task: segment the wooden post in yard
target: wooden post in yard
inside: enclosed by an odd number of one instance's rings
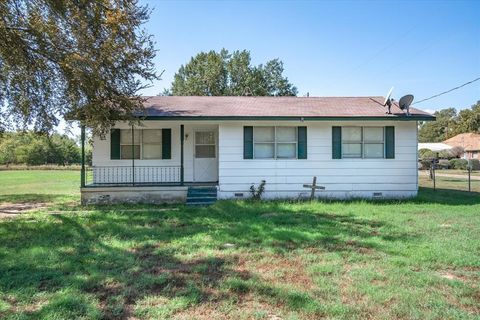
[[[311,190],[310,200],[313,200],[315,197],[315,193],[316,189],[325,190],[325,187],[323,186],[317,186],[316,183],[317,178],[315,175],[313,178],[313,183],[311,185],[307,184],[304,184],[303,187],[308,188],[312,189]]]

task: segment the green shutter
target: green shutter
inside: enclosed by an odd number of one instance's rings
[[[332,159],[341,159],[342,157],[342,134],[341,127],[335,126],[333,127],[332,128]]]
[[[111,147],[111,159],[113,160],[120,159],[120,129],[111,129],[111,135],[110,139]]]
[[[385,127],[385,158],[390,159],[394,159],[395,157],[395,127],[393,126],[389,126]]]
[[[253,159],[253,127],[251,126],[245,126],[244,129],[244,159]]]
[[[171,159],[171,129],[162,129],[162,159]]]
[[[297,143],[298,149],[298,159],[307,159],[307,127],[298,127],[298,145]]]

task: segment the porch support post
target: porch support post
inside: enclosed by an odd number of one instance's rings
[[[132,159],[132,186],[136,185],[135,184],[135,164],[134,153],[135,148],[134,139],[134,127],[132,124],[131,131],[132,129],[131,133],[132,145],[131,149]]]
[[[84,188],[86,184],[85,177],[86,173],[85,168],[85,125],[81,125],[81,188]]]
[[[180,133],[181,151],[181,158],[180,175],[180,182],[183,187],[184,183],[184,125],[180,125]]]

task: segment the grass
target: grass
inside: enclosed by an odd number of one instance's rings
[[[422,186],[418,198],[404,201],[259,202],[221,201],[208,208],[191,208],[183,206],[100,206],[82,207],[78,205],[78,172],[42,172],[28,171],[19,176],[17,172],[0,172],[0,186],[1,202],[49,200],[50,207],[13,219],[0,219],[0,319],[116,319],[120,318],[181,319],[313,319],[324,318],[347,319],[455,319],[478,319],[480,315],[480,194],[449,190],[433,190]]]
[[[466,176],[465,178],[449,177],[436,175],[436,188],[442,190],[468,191],[468,181]],[[429,188],[433,188],[433,181],[428,178],[427,173],[423,173],[419,175],[419,181],[420,185]],[[470,186],[472,192],[480,193],[480,180],[475,180],[471,179]]]
[[[458,175],[463,175],[466,179],[468,175],[468,171],[467,170],[449,169],[440,169],[436,171],[438,172],[437,173],[447,174]],[[480,176],[480,171],[478,170],[473,170],[475,171],[471,171],[471,175],[474,176]]]

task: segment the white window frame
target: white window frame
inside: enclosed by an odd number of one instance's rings
[[[342,148],[342,159],[385,159],[385,127],[379,126],[342,126],[342,142],[341,140]],[[367,157],[365,154],[365,144],[382,144],[382,151],[383,149],[382,157]],[[361,143],[361,153],[360,157],[353,157],[344,155],[344,149],[343,144],[357,144]],[[365,136],[364,132],[365,128],[382,128],[382,140],[375,141],[371,140],[365,140]],[[343,137],[344,137],[343,132],[343,128],[361,128],[361,135],[360,140],[344,140]]]
[[[217,141],[216,136],[217,136],[214,130],[198,130],[194,131],[194,146],[193,155],[195,159],[215,159],[218,157],[217,154]],[[197,152],[196,147],[198,146],[214,146],[214,156],[212,157],[203,157],[197,158]],[[197,138],[196,136],[197,132],[213,132],[214,136],[213,135],[214,139],[213,143],[197,143]]]
[[[141,138],[142,134],[139,135],[139,140],[138,144],[135,144],[135,141],[132,141],[131,144],[126,144],[122,143],[122,132],[129,131],[130,138],[132,134],[132,129],[120,129],[120,160],[141,160],[142,158],[142,143]],[[133,153],[132,158],[122,158],[122,147],[125,146],[135,146],[138,145],[139,147],[139,158],[134,158],[134,154]],[[141,129],[133,129],[136,131],[141,131]]]
[[[141,155],[140,155],[142,160],[160,160],[162,159],[163,147],[163,134],[162,129],[141,129],[141,136],[140,140],[141,144]],[[144,132],[147,130],[156,130],[160,132],[160,141],[157,143],[145,143],[143,142],[144,138]],[[152,146],[156,146],[160,148],[160,157],[158,158],[144,158],[144,154],[143,153],[144,149],[144,145]]]
[[[385,159],[385,127],[380,127],[376,126],[374,127],[362,127],[362,157],[365,159]],[[365,145],[367,144],[381,144],[382,146],[382,156],[380,157],[366,157],[365,154]],[[376,140],[378,141],[372,140],[365,140],[365,136],[364,132],[365,128],[378,128],[382,129],[382,140]]]
[[[256,160],[298,160],[298,126],[264,126],[253,126],[253,159]],[[273,144],[274,147],[273,158],[256,158],[255,153],[255,144]],[[265,141],[255,142],[255,132],[256,128],[271,128],[274,127],[274,141]],[[289,158],[277,157],[277,144],[295,144],[295,157]],[[295,141],[290,142],[286,141],[278,142],[277,139],[277,128],[291,128],[295,128]]]
[[[160,155],[160,158],[151,158],[145,159],[143,156],[143,131],[146,130],[159,130],[161,139],[159,144],[147,143],[145,144],[148,145],[153,145],[160,146],[160,148],[163,148],[162,133],[163,135],[162,129],[164,128],[153,128],[149,129],[134,129],[135,131],[139,132],[138,137],[139,135],[139,140],[138,144],[135,144],[133,140],[131,144],[124,144],[123,145],[122,140],[120,135],[120,160],[133,160],[130,158],[122,158],[122,146],[130,146],[135,145],[133,146],[139,145],[140,150],[139,151],[139,158],[132,159],[135,160],[162,160],[162,154],[163,150],[161,149],[162,151]],[[121,136],[123,131],[129,131],[130,136],[131,135],[131,131],[132,129],[120,129],[120,134]]]

